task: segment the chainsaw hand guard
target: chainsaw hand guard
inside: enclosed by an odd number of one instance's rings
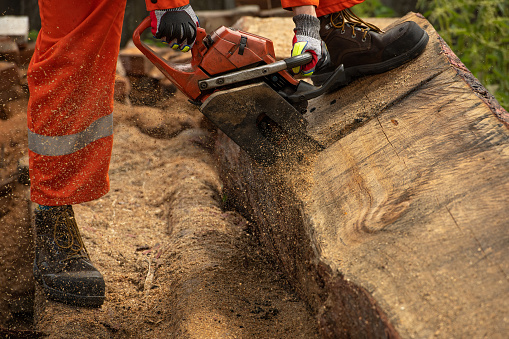
[[[173,64],[169,63],[162,57],[152,50],[148,45],[141,41],[141,34],[147,29],[151,27],[151,19],[147,16],[137,28],[133,34],[133,41],[136,46],[174,85],[191,99],[196,101],[201,94],[197,84],[199,80],[209,78],[199,66],[207,49],[202,42],[206,38],[206,33],[203,28],[197,27],[196,38],[196,42],[191,50],[192,56],[191,62],[187,64]]]

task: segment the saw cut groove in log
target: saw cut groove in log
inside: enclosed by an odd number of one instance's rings
[[[431,36],[426,50],[417,59],[386,73],[359,79],[336,92],[311,100],[305,117],[308,121],[307,133],[327,147],[317,155],[295,164],[282,162],[268,168],[261,168],[225,136],[218,132],[216,147],[223,169],[223,183],[232,202],[256,222],[258,235],[267,250],[281,262],[301,297],[305,299],[315,313],[323,336],[328,338],[349,337],[403,338],[504,337],[509,333],[509,231],[509,176],[509,115],[466,68],[421,15],[410,13],[390,25],[413,19]],[[249,31],[275,40],[292,38],[281,36],[282,29],[272,38],[257,19],[257,25],[249,25],[249,19],[243,19]],[[290,21],[281,25],[288,28]]]

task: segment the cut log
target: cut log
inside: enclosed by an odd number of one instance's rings
[[[20,47],[19,49],[18,66],[22,67],[26,67],[28,66],[33,55],[35,51],[35,42],[31,42],[21,46]]]
[[[3,79],[0,83],[0,91],[5,91],[16,85],[19,85],[20,80],[18,72],[18,68],[15,63],[0,61],[0,79]]]
[[[5,105],[18,99],[22,98],[24,95],[24,91],[22,87],[17,85],[14,85],[9,88],[0,92],[0,105]]]
[[[297,290],[314,311],[323,337],[429,338],[474,337],[502,338],[509,333],[509,231],[509,211],[506,206],[509,201],[509,115],[460,62],[423,16],[411,13],[397,21],[414,20],[429,33],[430,41],[423,55],[409,63],[386,73],[361,79],[338,91],[313,100],[305,117],[309,122],[308,133],[328,147],[316,156],[297,164],[281,163],[269,168],[259,167],[223,134],[219,133],[216,147],[223,169],[223,179],[230,202],[251,215],[258,227],[257,231],[265,248],[281,261]],[[250,25],[249,32],[278,40],[278,30],[271,36],[255,30],[256,25]]]
[[[7,36],[13,39],[17,44],[23,44],[27,42],[28,35],[29,29],[29,18],[26,16],[10,16],[9,15],[0,17],[0,36]]]
[[[12,108],[13,104],[25,95],[24,90],[19,86],[15,85],[8,89],[0,92],[0,120],[7,120],[12,118],[15,113]]]
[[[19,58],[20,53],[19,48],[15,41],[12,39],[8,37],[4,37],[0,36],[0,60],[5,60],[9,62],[13,62],[17,63]]]
[[[271,9],[275,8],[280,7],[281,4],[280,1],[274,0],[236,0],[235,3],[237,6],[252,5],[257,5],[262,9]]]
[[[133,47],[129,47],[124,49],[120,51],[119,57],[121,61],[127,75],[134,76],[146,76],[150,70],[153,66],[150,62],[137,48]]]
[[[256,5],[248,5],[246,6],[242,6],[227,10],[218,10],[198,11],[196,14],[200,21],[200,27],[204,28],[207,32],[211,32],[221,26],[230,26],[236,22],[240,18],[244,16],[255,16],[259,15],[260,11],[260,7]]]
[[[5,196],[11,194],[17,180],[17,179],[13,174],[6,179],[0,180],[0,197]]]
[[[123,76],[116,74],[115,77],[114,98],[116,100],[120,102],[125,102],[126,100],[129,96],[131,90],[131,86],[129,78],[125,76]]]

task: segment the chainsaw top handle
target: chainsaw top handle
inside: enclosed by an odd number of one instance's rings
[[[186,64],[173,64],[168,62],[141,40],[141,34],[147,29],[151,27],[151,21],[150,17],[146,17],[135,30],[133,34],[133,41],[136,46],[157,68],[185,94],[191,99],[195,99],[200,95],[200,91],[197,86],[192,86],[200,80],[207,78],[207,75],[198,67],[207,49],[203,42],[207,34],[204,28],[197,27],[197,34],[195,43],[191,49],[192,57],[191,62]]]

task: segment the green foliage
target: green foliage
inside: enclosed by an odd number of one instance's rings
[[[30,30],[28,36],[28,40],[31,41],[36,41],[37,37],[39,33],[39,31],[37,30]]]
[[[362,18],[373,17],[395,17],[397,16],[394,10],[384,5],[378,0],[369,0],[355,6],[353,10],[355,14]]]
[[[503,107],[509,108],[509,2],[498,0],[418,0],[418,8],[432,24],[441,36],[466,66],[497,99]]]

